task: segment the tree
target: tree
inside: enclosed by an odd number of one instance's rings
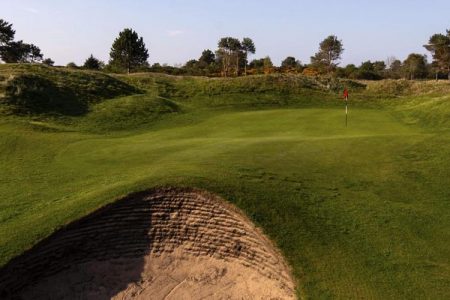
[[[43,60],[42,63],[49,66],[53,66],[54,65],[54,61],[50,58],[47,58]]]
[[[69,62],[66,66],[68,68],[75,69],[79,67],[77,66],[76,63],[73,62]]]
[[[43,55],[38,47],[32,44],[27,44],[22,41],[13,41],[8,43],[8,45],[3,47],[1,53],[1,57],[4,62],[9,63],[33,63],[39,61],[43,59]]]
[[[43,55],[38,47],[33,44],[29,44],[25,43],[21,40],[16,42],[14,40],[15,32],[11,26],[13,25],[0,18],[0,57],[4,62],[9,63],[33,63],[39,61],[43,59]]]
[[[243,39],[241,45],[242,43],[242,49],[244,52],[245,58],[245,65],[244,74],[247,75],[248,56],[249,53],[254,54],[255,54],[256,50],[255,45],[252,39],[247,37]]]
[[[404,71],[407,77],[412,80],[418,78],[425,78],[427,74],[427,60],[425,55],[418,54],[414,53],[411,53],[403,63],[403,65]]]
[[[342,78],[348,78],[355,79],[358,77],[358,73],[359,69],[353,64],[349,64],[344,67],[337,67],[336,70],[336,76]]]
[[[383,61],[377,61],[373,62],[373,67],[375,72],[382,77],[383,77],[384,73],[386,69],[386,63]]]
[[[402,74],[402,67],[403,69],[402,62],[399,60],[394,58],[388,66],[388,73],[389,77],[393,79],[397,79],[401,78]]]
[[[187,74],[192,75],[202,75],[202,71],[200,67],[199,66],[199,61],[198,61],[194,59],[190,59],[192,60],[187,61],[183,68],[185,70]]]
[[[29,54],[28,56],[31,62],[35,62],[40,61],[43,59],[43,55],[39,47],[35,46],[34,44],[30,44],[29,49]]]
[[[263,61],[264,71],[265,74],[267,74],[271,73],[273,66],[273,64],[270,57],[268,56],[266,56]]]
[[[252,68],[263,68],[264,66],[264,58],[260,58],[262,59],[255,59],[250,62],[249,67]]]
[[[2,47],[9,44],[9,43],[13,41],[15,33],[15,32],[12,28],[12,24],[11,24],[7,22],[2,19],[0,19],[0,47]]]
[[[184,67],[189,68],[195,68],[197,66],[198,62],[197,60],[193,59],[191,60],[190,60],[187,62],[186,63]]]
[[[379,66],[380,62],[376,62],[374,63],[369,60],[364,62],[360,65],[360,66],[356,74],[356,78],[358,79],[373,80],[378,80],[382,79],[381,75],[377,72],[377,67],[379,70],[383,66]]]
[[[240,74],[240,68],[243,67],[245,71],[244,70],[245,75],[247,73],[248,57],[249,53],[255,54],[256,49],[254,43],[250,38],[244,38],[241,43],[239,39],[231,37],[226,37],[220,39],[218,43],[218,49],[216,52],[216,61],[222,65],[222,75],[226,77],[233,73],[233,71],[236,77]]]
[[[217,73],[216,74],[220,72],[220,64],[216,63],[217,59],[216,55],[211,50],[207,49],[205,50],[204,50],[196,65],[197,73],[200,75],[206,75],[208,76],[212,74]],[[186,70],[188,73],[192,70]]]
[[[297,69],[301,71],[301,64],[299,60],[296,60],[296,58],[291,56],[288,56],[282,61],[281,66],[282,69],[287,70]]]
[[[110,65],[120,70],[125,70],[129,73],[135,70],[140,67],[148,66],[148,61],[149,55],[142,37],[139,37],[137,33],[133,30],[127,28],[120,32],[118,36],[113,43],[110,53]]]
[[[260,58],[262,59],[256,59],[252,60],[249,64],[249,68],[254,72],[252,72],[253,74],[257,73],[261,73],[263,72],[264,64],[264,58]]]
[[[433,62],[433,66],[435,66],[436,72],[436,79],[439,71],[446,71],[449,81],[450,79],[450,30],[446,30],[447,35],[441,34],[435,34],[429,39],[429,43],[423,47],[427,48],[426,49],[432,53]]]
[[[16,63],[20,62],[22,57],[23,57],[26,50],[26,47],[22,41],[14,42],[16,41],[11,41],[7,43],[9,44],[4,44],[0,49],[0,53],[2,61],[6,63]]]
[[[100,60],[96,58],[91,54],[90,57],[88,57],[84,63],[83,67],[86,69],[95,70],[99,70],[101,69],[103,64]]]
[[[281,67],[286,68],[292,68],[296,67],[297,63],[295,57],[289,56],[282,61],[281,66]]]
[[[335,68],[337,66],[343,52],[344,51],[342,41],[337,38],[337,36],[331,35],[324,40],[320,44],[319,50],[312,58],[311,56],[311,61],[312,65],[320,69],[326,69],[327,73],[331,73]]]
[[[222,72],[223,76],[227,77],[231,72],[231,68],[232,70],[234,64],[235,73],[236,77],[239,73],[239,55],[241,51],[242,46],[239,40],[235,38],[230,37],[226,37],[219,40],[218,45],[217,55],[222,64]]]
[[[385,61],[386,70],[385,71],[385,78],[399,79],[402,75],[401,76],[402,64],[400,60],[399,60],[394,56],[389,56]]]
[[[203,51],[201,57],[199,58],[199,62],[209,66],[210,65],[215,62],[216,58],[214,53],[211,50],[207,49]]]
[[[389,56],[385,61],[386,68],[389,69],[390,69],[394,61],[395,61],[398,59],[394,56]]]

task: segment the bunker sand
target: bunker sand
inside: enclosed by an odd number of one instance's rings
[[[269,240],[238,210],[218,197],[204,191],[189,189],[162,188],[134,194],[107,206],[63,228],[22,255],[14,259],[0,271],[0,290],[5,298],[21,297],[27,299],[199,299],[205,298],[224,299],[294,299],[294,285],[289,269],[281,256]]]

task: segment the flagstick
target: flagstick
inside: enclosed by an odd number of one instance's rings
[[[346,119],[345,124],[347,128],[348,118],[348,100],[346,96],[346,106],[345,111],[346,115]]]

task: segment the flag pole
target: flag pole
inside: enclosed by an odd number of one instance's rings
[[[348,123],[348,94],[349,96],[348,90],[346,87],[344,90],[345,109],[345,127],[347,127]]]
[[[345,111],[346,117],[345,121],[345,125],[347,128],[348,120],[348,97],[346,97],[346,102]]]

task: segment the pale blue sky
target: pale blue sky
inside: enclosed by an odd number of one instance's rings
[[[319,42],[328,35],[335,34],[342,40],[345,48],[342,64],[353,63],[357,64],[365,60],[385,60],[389,55],[404,59],[410,52],[427,53],[423,46],[432,34],[450,29],[450,0],[377,0],[306,1],[282,0],[273,1],[265,0],[155,0],[151,1],[85,0],[0,0],[0,17],[14,24],[16,38],[38,45],[47,57],[52,57],[60,66],[72,61],[80,64],[91,54],[107,62],[111,45],[120,30],[130,26],[143,37],[149,49],[151,63],[157,62],[170,64],[183,63],[192,58],[198,58],[202,50],[208,48],[215,50],[219,38],[224,36],[251,37],[255,42],[257,50],[255,58],[269,55],[277,65],[288,55],[294,56],[304,62],[309,62],[309,58],[317,50]]]

